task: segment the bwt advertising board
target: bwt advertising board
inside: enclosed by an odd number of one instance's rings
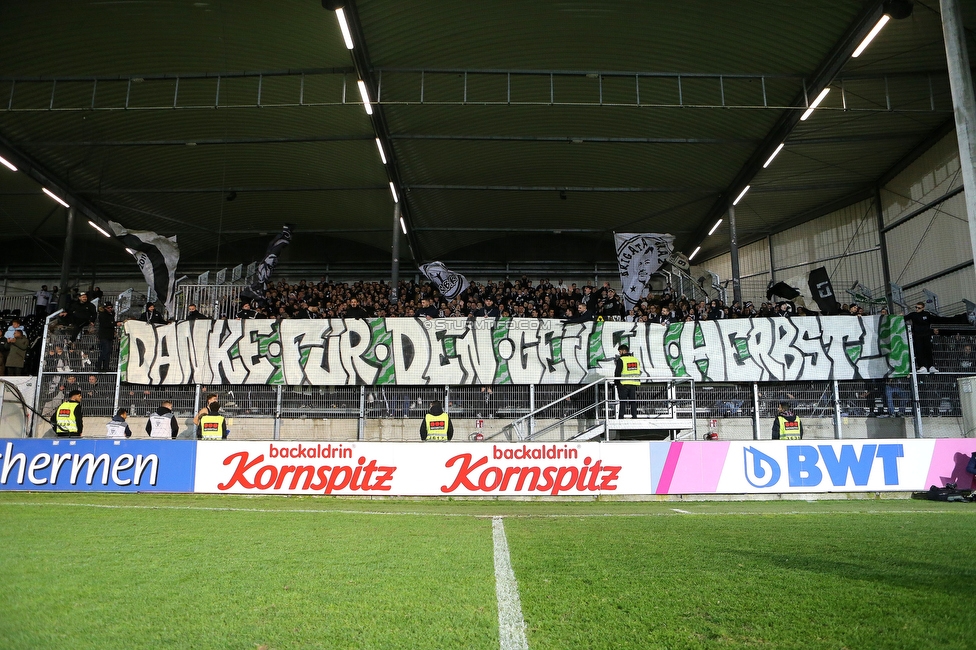
[[[165,441],[19,439],[0,441],[0,490],[61,491],[165,492],[192,492],[196,445],[194,441]]]

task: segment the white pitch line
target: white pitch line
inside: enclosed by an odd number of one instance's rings
[[[511,564],[510,556],[502,517],[493,517],[492,522],[494,549],[494,559],[498,613],[500,650],[529,650],[525,634],[525,624],[522,612],[517,582]]]
[[[638,513],[591,513],[563,514],[551,513],[535,514],[527,513],[498,515],[486,513],[454,513],[411,511],[378,511],[339,509],[222,507],[214,506],[192,506],[84,503],[68,502],[20,502],[0,500],[0,506],[31,507],[70,507],[104,509],[116,509],[232,512],[326,514],[386,516],[407,516],[493,519],[500,516],[515,519],[548,519],[637,518],[666,517],[674,515],[667,511]],[[672,512],[700,517],[717,516],[758,516],[862,515],[917,514],[949,514],[955,516],[976,516],[976,511],[951,509],[941,510],[920,509],[916,510],[872,510],[838,511],[825,510],[769,512],[754,511],[700,512],[694,513],[670,508]]]

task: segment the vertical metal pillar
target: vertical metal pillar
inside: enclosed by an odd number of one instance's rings
[[[758,386],[757,382],[752,382],[753,419],[753,436],[754,440],[760,440],[760,427],[759,414],[760,410]]]
[[[357,434],[357,440],[361,441],[365,439],[365,387],[363,384],[360,389],[359,412]]]
[[[400,202],[394,204],[394,211],[392,237],[392,258],[390,304],[396,304],[398,300],[399,266],[399,250],[401,226],[400,223],[401,213]]]
[[[976,100],[967,48],[966,37],[960,0],[941,0],[941,13],[951,92],[953,103],[956,131],[967,211],[972,252],[976,259],[976,167]]]
[[[768,235],[767,238],[767,245],[769,261],[769,265],[770,281],[771,283],[775,282],[775,259],[773,246],[772,235]]]
[[[734,206],[729,206],[728,213],[730,237],[730,253],[732,277],[733,295],[733,302],[739,303],[740,308],[742,303],[741,286],[741,278],[739,264],[736,223],[735,218],[735,210]]]
[[[916,360],[913,342],[912,327],[910,323],[906,323],[907,327],[909,345],[911,374],[910,374],[913,410],[914,434],[915,439],[923,437],[921,414],[921,404],[917,379]],[[893,417],[894,413],[888,414]]]
[[[891,285],[891,278],[888,254],[886,240],[883,206],[880,186],[875,188],[875,196],[877,225],[879,236],[879,244],[884,281],[886,301],[890,313],[894,313],[894,308]]]
[[[193,417],[195,418],[201,408],[202,386],[198,383],[193,385],[195,392],[194,398]],[[190,439],[196,439],[197,432],[199,431],[192,428],[198,426],[191,421]]]
[[[276,386],[276,402],[274,426],[274,432],[273,437],[275,441],[280,440],[280,436],[282,412],[282,387],[280,384]]]
[[[534,413],[535,407],[535,384],[529,384],[529,408],[530,414],[528,426],[530,440],[534,434],[535,426],[535,417]]]
[[[833,380],[832,383],[833,419],[834,427],[834,437],[839,440],[843,438],[842,423],[842,417],[840,405],[839,388],[839,384],[837,380]]]
[[[57,311],[45,317],[43,328],[41,351],[41,358],[39,362],[38,371],[37,382],[35,386],[34,407],[35,412],[30,415],[32,425],[28,427],[27,437],[36,437],[36,428],[39,423],[37,413],[41,413],[41,406],[40,402],[43,389],[44,368],[46,360],[48,334],[51,320],[58,315]]]
[[[693,379],[690,380],[691,403],[692,425],[693,435],[693,439],[697,441],[698,440],[697,433],[697,415],[696,396],[695,383]]]
[[[59,284],[58,307],[64,309],[68,304],[70,293],[67,286],[69,281],[74,243],[75,217],[75,208],[70,206],[67,210],[66,223],[66,232],[62,263]]]

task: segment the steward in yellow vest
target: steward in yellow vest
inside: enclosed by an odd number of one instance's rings
[[[777,440],[797,440],[802,439],[803,432],[800,420],[790,409],[788,404],[784,403],[780,403],[778,407],[778,414],[773,423],[772,434],[772,439]]]
[[[428,441],[451,441],[454,433],[453,424],[439,402],[433,402],[420,427],[420,434],[421,440]]]
[[[80,437],[83,431],[83,419],[80,404],[82,398],[82,394],[80,390],[72,390],[69,394],[65,402],[59,405],[52,418],[51,421],[54,426],[55,434],[60,437]]]
[[[619,410],[618,417],[637,417],[637,387],[641,384],[637,378],[641,373],[640,363],[638,359],[629,353],[629,347],[622,343],[618,348],[619,355],[615,363],[616,386],[619,403]],[[629,407],[630,412],[625,414]]]
[[[219,403],[213,402],[208,405],[208,414],[201,417],[199,421],[198,439],[211,440],[215,440],[226,439],[229,434],[225,418],[219,414]]]

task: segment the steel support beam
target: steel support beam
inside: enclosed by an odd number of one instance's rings
[[[391,304],[397,304],[398,300],[399,266],[400,244],[401,224],[400,226],[401,211],[401,207],[398,202],[394,207],[393,215],[392,234],[392,244],[391,287],[389,299]]]
[[[877,224],[879,236],[879,243],[886,299],[889,313],[893,313],[894,306],[892,296],[891,277],[886,238],[886,231],[884,227],[884,213],[880,185],[875,190],[875,204]]]
[[[967,47],[967,41],[960,0],[941,0],[941,14],[952,97],[961,171],[965,190],[965,195],[972,254],[976,260],[976,166],[976,100]]]
[[[66,230],[59,282],[58,305],[61,309],[67,308],[70,298],[70,292],[68,289],[68,285],[73,254],[75,234],[75,224],[76,210],[73,206],[66,210]]]
[[[732,279],[733,291],[733,301],[742,307],[741,282],[741,277],[739,265],[739,254],[735,214],[735,206],[729,206],[728,211],[728,216],[730,239],[730,255]]]

